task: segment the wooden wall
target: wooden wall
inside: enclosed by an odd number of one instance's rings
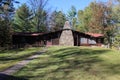
[[[74,42],[74,46],[93,46],[91,45],[97,46],[101,46],[104,42],[104,38],[102,37],[91,37],[91,36],[80,32],[74,31],[73,30]],[[82,39],[85,39],[83,43]],[[91,43],[91,41],[94,42],[96,43]]]
[[[13,42],[13,46],[18,47],[33,46],[46,46],[59,45],[60,35],[61,37],[62,30],[59,31],[47,33],[40,35],[33,35],[35,36],[31,35],[20,35],[22,34],[17,35],[13,35],[13,40],[12,38]],[[79,32],[75,31],[72,30],[73,34],[74,42],[74,46],[89,46],[93,45],[100,46],[103,44],[104,40],[104,38],[102,37],[94,38],[96,37],[91,37],[91,36],[84,33]],[[96,43],[97,44],[92,44],[89,42],[89,38],[90,40],[94,40]],[[86,38],[87,40],[87,42],[85,43],[82,42],[82,38]]]

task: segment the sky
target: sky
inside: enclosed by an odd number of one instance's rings
[[[95,1],[95,0],[48,0],[48,4],[47,4],[47,7],[49,7],[51,10],[63,11],[64,13],[67,13],[70,9],[72,5],[75,6],[76,9],[78,11],[78,10],[82,10],[90,4],[90,2]],[[29,0],[20,0],[20,4],[16,4],[15,7],[17,7],[20,6],[22,3],[29,3]],[[100,1],[106,2],[107,0],[99,0]],[[97,0],[98,1],[98,0]]]
[[[78,9],[76,10],[83,9],[87,6],[90,5],[88,4],[94,0],[49,0],[49,3],[47,4],[51,5],[52,8],[58,10],[65,12],[65,13],[69,11],[72,5],[76,7],[74,8]]]

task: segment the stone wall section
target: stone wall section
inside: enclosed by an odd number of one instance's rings
[[[73,33],[71,29],[71,27],[68,21],[66,21],[64,26],[63,29],[63,30],[60,37],[59,44],[59,45],[64,46],[74,46],[74,42]]]

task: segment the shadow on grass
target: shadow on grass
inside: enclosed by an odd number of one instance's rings
[[[94,65],[99,64],[103,62],[104,62],[103,59],[100,58],[99,55],[107,53],[111,51],[112,50],[102,49],[96,49],[73,47],[66,47],[68,48],[63,48],[53,49],[55,48],[48,50],[49,51],[45,54],[41,55],[41,57],[40,58],[35,60],[30,64],[17,73],[19,75],[20,72],[20,75],[28,79],[31,78],[36,79],[41,78],[41,80],[48,80],[46,79],[51,80],[75,80],[71,78],[68,79],[69,75],[72,76],[81,76],[77,74],[83,74],[81,73],[82,71],[88,73],[90,75],[97,75],[95,74],[99,75],[100,73],[100,72],[99,68],[94,70]],[[117,69],[118,69],[119,65],[115,65],[113,66],[109,65],[108,70],[109,71],[113,73],[116,73]],[[71,73],[74,72],[76,71],[76,73],[74,74]],[[29,76],[28,72],[32,74]],[[118,74],[120,74],[119,71]],[[104,68],[103,66],[102,68]],[[28,73],[25,73],[26,72]]]
[[[113,74],[119,74],[120,76],[120,64],[114,64],[110,65],[106,65],[105,67],[109,70],[107,70],[105,72]]]
[[[0,57],[0,61],[15,60],[18,59],[18,60],[23,57],[26,57],[27,55],[20,56],[16,56],[17,53],[20,52],[24,51],[24,49],[22,48],[18,49],[12,50],[4,50],[0,51],[1,56]]]
[[[110,50],[100,50],[86,49],[80,49],[77,47],[71,47],[69,48],[65,48],[54,51],[53,50],[53,55],[56,57],[63,57],[71,55],[91,55],[100,54],[112,51]],[[63,53],[61,54],[54,54],[56,53]]]
[[[26,50],[23,48],[18,48],[20,49],[16,49],[6,50],[0,50],[0,53],[9,53],[7,52],[11,53],[16,51],[16,53],[22,51]]]
[[[23,78],[17,77],[16,77],[9,75],[1,74],[0,72],[0,80],[28,80]]]
[[[7,51],[8,50],[0,52],[1,53],[1,56],[0,56],[0,61],[8,61],[9,60],[10,61],[10,60],[21,60],[33,55],[33,54],[38,54],[38,52],[27,52],[27,53],[24,53],[25,49],[24,48],[16,49],[16,50],[9,50]],[[28,51],[32,51],[32,49],[29,49]],[[4,56],[4,54],[7,54]],[[23,52],[23,53],[22,53]],[[21,53],[22,53],[22,54]],[[24,53],[24,54],[23,54]],[[3,56],[2,56],[3,55]]]
[[[18,56],[14,54],[10,56],[7,56],[3,57],[5,56],[0,57],[0,61],[5,61],[10,60],[8,61],[17,60],[22,60],[34,54],[36,54],[34,51],[33,53],[27,54],[25,54]]]

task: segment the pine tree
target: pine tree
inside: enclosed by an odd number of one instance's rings
[[[13,4],[14,2],[17,3],[19,2],[12,0],[0,0],[0,47],[2,47],[6,48],[7,46],[7,48],[11,46],[12,37],[12,33],[11,24],[12,16],[14,13],[15,9]]]
[[[47,32],[47,24],[48,14],[45,8],[46,8],[46,7],[48,0],[30,0],[30,6],[32,9],[32,14],[33,12],[32,19],[31,23],[34,28],[35,26],[35,31],[38,32]]]
[[[13,28],[15,32],[34,32],[34,28],[32,26],[30,20],[31,15],[32,17],[32,12],[30,11],[28,6],[26,4],[22,4],[16,11],[15,18],[14,16]]]
[[[76,19],[77,12],[76,8],[73,6],[72,5],[69,11],[68,10],[67,18],[70,22],[73,29],[76,29],[77,23],[77,17]]]
[[[66,20],[65,14],[60,11],[55,11],[51,14],[50,19],[50,30],[53,31],[57,31],[62,29]]]

